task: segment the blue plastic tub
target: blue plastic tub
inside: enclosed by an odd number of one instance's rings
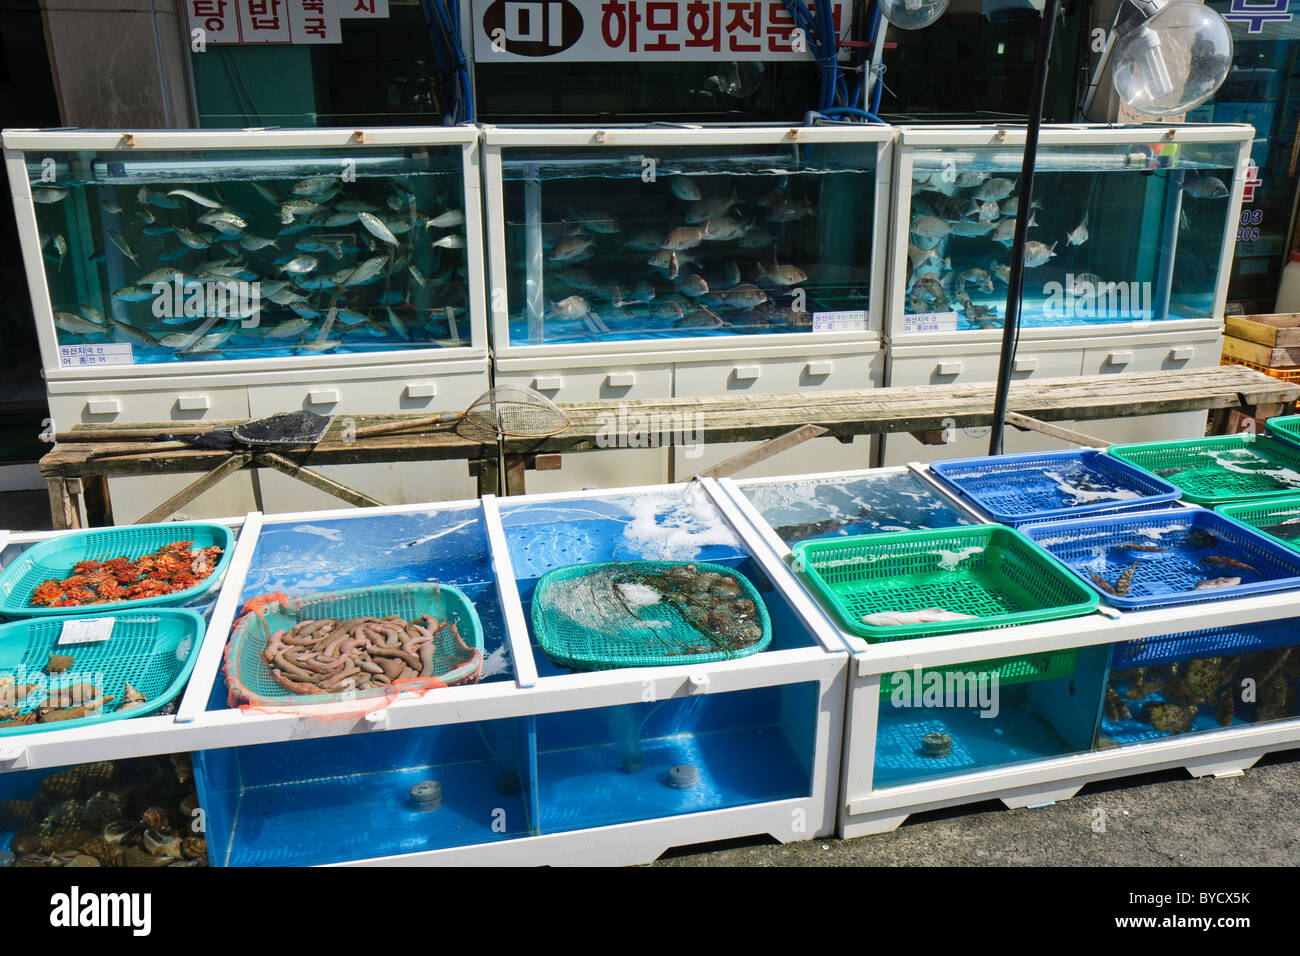
[[[1222,599],[1300,587],[1300,554],[1218,513],[1202,509],[1175,509],[1030,525],[1021,531],[1069,568],[1113,606],[1123,609],[1147,608]],[[1110,594],[1098,584],[1093,574],[1113,587],[1128,568],[1135,568],[1128,592],[1122,595]],[[1237,585],[1197,589],[1197,582],[1226,577],[1241,578]],[[1224,560],[1245,563],[1249,569],[1224,566]],[[1132,545],[1166,551],[1133,550]]]
[[[103,611],[160,606],[180,606],[207,592],[220,582],[232,556],[234,536],[228,526],[212,523],[197,522],[117,527],[72,532],[40,542],[27,549],[0,572],[0,617],[97,616]],[[69,607],[34,607],[29,605],[33,592],[44,581],[69,577],[77,563],[88,560],[103,561],[118,557],[137,559],[175,541],[192,541],[195,549],[219,545],[223,552],[212,573],[190,588],[158,597],[105,602]]]
[[[1057,452],[960,459],[931,463],[931,472],[945,486],[999,523],[1016,526],[1031,520],[1061,519],[1104,513],[1126,513],[1134,509],[1165,505],[1179,498],[1181,491],[1170,483],[1096,450],[1072,450]]]
[[[1200,657],[1213,657],[1251,653],[1300,644],[1300,617],[1283,620],[1199,630],[1118,643],[1114,645],[1111,666],[1112,671],[1123,671],[1141,667],[1150,667]]]

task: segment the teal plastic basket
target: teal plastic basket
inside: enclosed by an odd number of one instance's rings
[[[1050,555],[1016,529],[987,525],[859,536],[803,542],[795,546],[791,563],[818,599],[844,629],[873,643],[917,637],[988,629],[1066,618],[1093,612],[1099,603],[1099,598]],[[910,612],[934,607],[973,616],[968,619],[897,626],[869,625],[861,618],[879,612]]]
[[[1252,528],[1261,534],[1293,550],[1300,551],[1300,494],[1277,498],[1229,505],[1218,505],[1214,510],[1226,517]]]
[[[538,582],[532,600],[532,624],[538,645],[558,665],[581,670],[594,670],[721,661],[750,655],[765,649],[771,642],[771,622],[766,608],[754,585],[734,569],[702,562],[631,561],[572,565],[547,572]],[[661,576],[680,568],[692,568],[699,572],[711,572],[738,580],[741,592],[734,598],[717,598],[718,605],[745,597],[756,607],[752,622],[762,630],[758,641],[739,647],[719,647],[720,639],[698,628],[669,600],[630,606],[619,598],[609,584],[634,584],[640,578]],[[575,609],[590,616],[580,620],[564,609],[563,603],[575,604],[573,595],[586,586],[595,592],[578,601]]]
[[[325,618],[340,620],[368,616],[380,618],[395,614],[409,622],[425,614],[455,623],[461,642],[458,646],[447,627],[447,638],[435,659],[436,679],[447,685],[474,683],[480,676],[483,660],[484,637],[481,622],[471,600],[455,586],[436,583],[408,583],[283,597],[281,601],[264,605],[258,613],[246,613],[234,626],[226,654],[225,675],[233,699],[246,702],[271,703],[324,703],[343,698],[344,694],[296,694],[274,680],[263,654],[271,632],[290,629],[300,621]],[[382,695],[383,691],[360,691],[350,695],[353,700]]]
[[[18,727],[0,727],[0,737],[68,729],[154,713],[181,692],[193,668],[205,628],[204,619],[195,611],[175,607],[129,611],[117,610],[60,618],[35,618],[0,625],[0,675],[14,676],[17,684],[39,684],[41,689],[30,694],[20,707],[20,715],[36,709],[49,697],[49,691],[89,681],[116,698],[100,715]],[[90,643],[59,645],[65,622],[89,618],[111,618],[114,622],[109,639]],[[70,655],[74,660],[73,668],[61,674],[49,675],[45,670],[50,654]],[[145,703],[124,711],[124,684],[129,683],[146,697]]]
[[[1279,438],[1292,444],[1300,446],[1300,415],[1290,415],[1288,416],[1276,416],[1266,421],[1266,431],[1269,435]]]
[[[0,572],[0,617],[53,616],[102,616],[107,611],[150,607],[183,605],[219,584],[231,559],[234,537],[230,529],[220,524],[202,522],[115,527],[72,532],[40,542],[24,551]],[[102,561],[123,556],[135,560],[176,541],[193,541],[193,549],[221,546],[223,553],[212,573],[191,588],[158,597],[102,602],[74,607],[32,607],[30,602],[33,592],[44,581],[69,577],[77,563],[89,560]]]

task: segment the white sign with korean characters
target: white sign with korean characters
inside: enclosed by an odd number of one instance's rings
[[[296,44],[338,44],[342,42],[341,28],[338,7],[349,0],[285,0],[288,5],[292,42]]]
[[[779,0],[535,0],[472,0],[475,58],[479,63],[558,61],[674,61],[811,59],[809,41],[798,42],[795,19]],[[833,0],[833,16],[837,35],[844,36],[851,25],[851,5],[843,0]]]
[[[201,30],[205,44],[236,44],[240,42],[239,17],[236,0],[184,0],[187,19],[190,31]]]
[[[288,0],[238,0],[238,15],[241,39],[244,44],[265,43],[290,43],[290,28],[287,7]]]

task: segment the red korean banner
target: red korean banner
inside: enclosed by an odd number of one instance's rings
[[[808,59],[811,42],[798,31],[793,17],[780,0],[473,0],[474,52],[477,63],[506,62],[640,60],[751,60]],[[845,37],[850,27],[851,5],[843,0],[833,0],[833,20],[837,36]]]

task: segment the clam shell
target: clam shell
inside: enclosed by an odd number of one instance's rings
[[[118,820],[105,825],[102,835],[105,841],[113,845],[135,843],[133,838],[138,825],[128,820]]]
[[[142,839],[142,847],[145,852],[155,856],[164,856],[172,858],[180,858],[182,850],[182,842],[179,836],[165,834],[153,829],[145,830]]]
[[[119,865],[121,852],[119,846],[108,842],[103,836],[97,836],[86,842],[82,849],[84,853],[93,857],[103,866],[114,866]]]
[[[170,815],[166,809],[154,805],[145,810],[141,815],[140,820],[142,824],[148,828],[161,831],[171,829]]]
[[[186,837],[181,842],[181,853],[184,858],[188,860],[202,860],[206,864],[207,856],[206,839],[199,837]]]

